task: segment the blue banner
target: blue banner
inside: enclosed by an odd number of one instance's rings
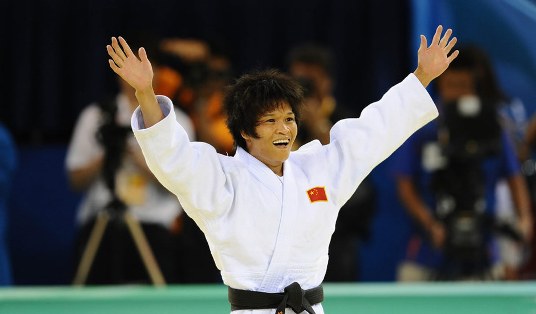
[[[536,113],[536,0],[412,0],[413,18],[413,37],[415,41],[414,47],[418,47],[418,35],[423,34],[430,38],[433,34],[436,26],[440,24],[453,29],[460,44],[474,44],[485,50],[490,56],[501,86],[510,97],[522,99],[530,116]],[[416,53],[416,48],[411,53]]]

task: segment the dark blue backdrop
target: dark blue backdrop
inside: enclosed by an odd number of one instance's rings
[[[172,1],[166,0],[81,0],[77,1],[57,0],[9,0],[0,2],[0,36],[4,39],[0,59],[0,81],[4,98],[0,119],[5,122],[19,140],[38,142],[54,140],[66,142],[79,111],[90,102],[101,98],[115,87],[112,71],[108,68],[105,47],[111,36],[123,35],[144,30],[160,36],[175,36],[208,39],[224,43],[230,53],[238,74],[256,68],[269,66],[283,68],[286,53],[295,44],[307,41],[316,41],[331,47],[336,57],[336,93],[341,101],[357,113],[368,103],[382,94],[386,87],[401,79],[410,68],[408,43],[409,26],[408,1],[384,0],[379,1],[313,0],[275,0],[271,1],[223,0]]]

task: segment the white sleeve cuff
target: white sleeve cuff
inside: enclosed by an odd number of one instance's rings
[[[159,105],[164,116],[163,120],[169,116],[170,114],[173,115],[173,120],[175,120],[175,113],[173,109],[173,104],[171,100],[166,96],[158,95],[156,97]],[[143,130],[141,129],[146,129],[141,108],[138,106],[134,112],[131,119],[131,126],[134,131]],[[155,125],[159,124],[161,121],[155,124]]]

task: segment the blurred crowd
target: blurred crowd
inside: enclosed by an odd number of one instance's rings
[[[536,202],[536,119],[529,117],[523,103],[502,91],[486,53],[476,47],[462,46],[459,56],[433,84],[431,89],[441,116],[412,136],[389,160],[396,186],[394,195],[380,195],[372,180],[366,179],[341,211],[330,247],[330,260],[325,280],[332,282],[351,282],[359,280],[359,244],[369,240],[379,197],[397,199],[412,220],[412,238],[408,241],[406,258],[399,265],[397,279],[402,281],[463,280],[513,280],[536,278],[536,256],[533,243],[534,224],[533,215]],[[69,144],[65,164],[70,187],[85,194],[77,213],[77,239],[73,262],[73,283],[80,284],[167,283],[208,283],[221,281],[204,236],[192,220],[185,215],[178,200],[158,183],[148,168],[130,129],[130,117],[137,106],[134,90],[118,79],[119,92],[89,105],[80,113]],[[234,154],[234,144],[226,125],[226,118],[222,105],[225,89],[236,77],[230,57],[222,47],[202,40],[177,38],[158,39],[139,36],[128,41],[146,47],[154,69],[154,87],[156,92],[173,100],[178,121],[183,126],[191,140],[210,143],[221,154]],[[296,148],[314,139],[329,145],[329,129],[341,119],[359,117],[350,104],[340,104],[334,96],[335,77],[333,56],[328,48],[314,43],[303,43],[288,51],[285,70],[302,84],[305,98]],[[6,245],[7,203],[10,185],[16,164],[16,149],[8,131],[0,126],[0,285],[12,285],[8,249]]]

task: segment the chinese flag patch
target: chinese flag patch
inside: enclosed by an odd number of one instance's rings
[[[307,194],[311,203],[319,201],[327,201],[327,196],[324,187],[315,187],[308,190],[307,189]]]

